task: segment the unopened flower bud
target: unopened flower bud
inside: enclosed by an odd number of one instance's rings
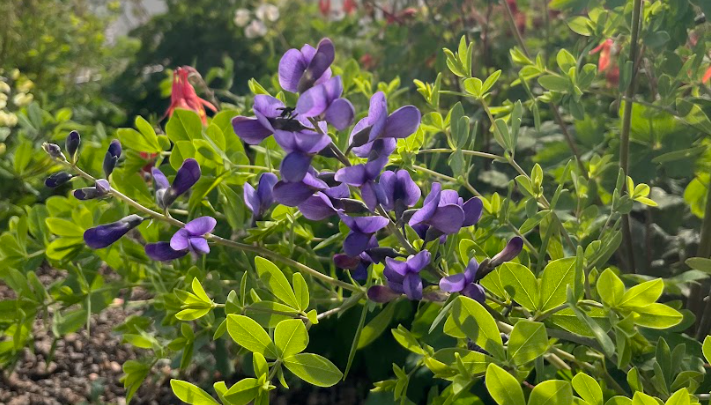
[[[77,153],[79,149],[81,138],[77,131],[71,131],[67,137],[65,141],[65,147],[70,159],[72,162],[76,161]]]
[[[66,158],[62,152],[60,147],[56,144],[52,143],[43,143],[42,146],[43,150],[51,157],[54,159],[60,160],[62,161],[66,161]]]
[[[61,186],[69,181],[74,177],[70,174],[65,172],[58,172],[49,176],[45,181],[45,186],[51,188],[55,188]]]

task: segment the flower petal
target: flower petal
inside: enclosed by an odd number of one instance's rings
[[[355,111],[351,102],[344,98],[338,98],[331,103],[325,114],[325,120],[341,132],[353,123],[355,116]]]
[[[263,212],[270,208],[274,201],[273,192],[274,185],[279,181],[276,175],[270,172],[266,172],[261,175],[259,180],[256,192],[258,198],[261,206],[261,211]]]
[[[447,292],[451,293],[458,292],[462,291],[466,285],[466,276],[462,273],[452,275],[448,276],[441,279],[439,285],[441,290]]]
[[[354,217],[356,227],[358,231],[368,234],[372,234],[385,227],[389,223],[389,219],[381,216],[367,216],[363,217]]]
[[[482,215],[483,209],[483,203],[478,197],[473,197],[466,202],[462,207],[464,211],[465,217],[463,224],[465,227],[474,225],[478,222]]]
[[[394,112],[387,118],[381,137],[398,138],[405,138],[416,132],[421,120],[421,113],[415,106],[404,106]]]
[[[201,175],[201,170],[199,165],[196,160],[192,158],[186,159],[178,170],[171,186],[171,194],[174,198],[183,194],[189,190],[199,179]]]
[[[478,284],[469,284],[460,292],[464,295],[477,301],[482,304],[484,303],[486,298],[484,288]]]
[[[394,197],[403,201],[407,207],[411,207],[417,204],[421,196],[421,190],[413,180],[407,170],[398,170],[396,174],[397,180],[397,188]]]
[[[275,186],[273,190],[275,200],[279,203],[286,206],[295,207],[301,204],[314,194],[315,190],[303,182],[292,182],[292,183],[279,181]]]
[[[151,168],[151,172],[154,184],[154,188],[157,190],[163,190],[169,188],[170,184],[166,176],[162,172],[162,171],[155,167]]]
[[[301,182],[304,178],[310,166],[312,158],[310,155],[298,152],[291,152],[285,156],[281,163],[280,172],[284,181],[289,182]]]
[[[253,111],[260,124],[271,131],[275,130],[274,129],[269,119],[279,117],[282,113],[285,107],[283,102],[276,98],[268,95],[261,94],[254,96]]]
[[[188,230],[184,228],[182,228],[175,233],[172,237],[170,241],[170,245],[172,249],[177,250],[184,250],[188,249],[189,245],[189,237],[191,236]]]
[[[363,252],[367,247],[371,235],[366,234],[356,231],[351,231],[347,236],[344,241],[343,245],[345,253],[349,256],[356,256]]]
[[[321,192],[318,192],[305,201],[297,206],[299,210],[305,218],[315,221],[319,221],[336,214],[336,210],[328,197]]]
[[[254,187],[248,183],[243,184],[243,196],[244,202],[247,207],[254,215],[258,215],[260,212],[260,208],[261,204],[258,196]]]
[[[399,261],[389,257],[385,257],[385,262],[384,275],[389,279],[397,282],[401,282],[408,271],[408,267],[406,261]]]
[[[366,174],[365,165],[361,164],[356,165],[344,167],[338,170],[335,175],[335,180],[352,186],[359,187],[363,185],[367,181]]]
[[[459,205],[449,204],[437,208],[433,216],[428,221],[430,225],[445,234],[451,234],[456,233],[461,229],[464,219],[464,212]]]
[[[193,236],[200,236],[209,233],[213,231],[217,223],[215,219],[209,216],[204,216],[192,220],[185,225],[185,229]]]
[[[387,110],[387,102],[384,92],[378,91],[371,97],[368,115],[369,125],[372,127],[369,136],[369,141],[372,141],[379,137],[384,130],[388,115]]]
[[[479,266],[478,262],[477,262],[476,258],[471,258],[463,274],[465,275],[466,281],[467,284],[472,283],[476,278],[476,274],[478,270]]]
[[[521,251],[523,247],[523,240],[521,237],[517,236],[509,240],[504,249],[492,258],[490,262],[491,266],[495,267],[505,262],[513,260]]]
[[[303,92],[313,86],[316,82],[329,69],[335,58],[335,48],[331,40],[327,38],[323,38],[319,43],[317,47],[316,52],[310,61],[299,81],[297,88],[298,92]]]
[[[406,295],[412,300],[422,300],[422,295],[423,285],[422,280],[419,274],[413,273],[408,273],[405,277],[403,284],[403,289]]]
[[[292,92],[296,92],[298,87],[299,81],[307,66],[307,62],[302,54],[302,52],[297,49],[289,49],[282,57],[278,66],[278,74],[280,86],[285,90]]]
[[[182,257],[187,254],[187,250],[177,251],[171,248],[169,242],[159,242],[157,243],[150,243],[145,245],[145,252],[148,257],[153,260],[160,261],[169,261],[177,259]]]
[[[197,253],[207,254],[211,251],[207,240],[201,237],[191,237],[187,240],[189,241],[190,250]]]
[[[295,110],[301,117],[315,117],[324,113],[334,101],[342,94],[343,90],[342,82],[340,76],[336,76],[319,85],[313,87],[305,91],[298,99]]]
[[[408,267],[408,271],[418,273],[430,263],[431,257],[430,251],[423,250],[417,254],[409,256],[406,262]]]
[[[415,212],[409,221],[409,225],[412,226],[428,221],[435,213],[439,204],[441,193],[441,184],[437,182],[432,184],[432,188],[430,192],[424,200],[422,208]]]
[[[258,119],[241,116],[237,116],[232,119],[232,124],[235,134],[246,143],[251,144],[258,144],[273,133],[269,128],[264,127]]]

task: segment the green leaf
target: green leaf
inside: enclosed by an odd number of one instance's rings
[[[225,405],[246,405],[257,397],[261,385],[257,379],[253,378],[246,378],[237,382],[224,393],[223,396],[226,400]]]
[[[682,388],[674,393],[667,401],[664,405],[690,405],[691,403],[688,390],[686,388]]]
[[[559,306],[566,302],[567,286],[573,286],[575,281],[575,267],[576,259],[572,257],[552,261],[547,264],[542,273],[541,281],[540,294],[541,301],[540,310],[544,312]]]
[[[454,302],[452,309],[452,314],[451,318],[454,324],[469,338],[494,356],[499,359],[505,359],[502,341],[496,323],[494,319],[483,306],[476,301],[467,297],[459,296]]]
[[[711,336],[707,336],[704,340],[702,348],[702,351],[707,363],[711,363]]]
[[[536,278],[530,269],[518,263],[505,262],[498,270],[501,285],[506,292],[519,304],[530,311],[535,311],[538,305],[539,300],[538,291],[538,283]]]
[[[683,315],[678,311],[666,305],[659,303],[652,303],[645,305],[635,307],[634,311],[638,316],[633,319],[636,325],[654,329],[665,329],[678,325],[683,319]]]
[[[664,287],[664,283],[662,279],[655,279],[643,283],[633,287],[626,291],[618,305],[622,308],[634,309],[637,307],[642,307],[656,302],[663,292]]]
[[[711,259],[699,257],[691,257],[693,258],[689,258],[684,262],[693,269],[699,270],[711,274]]]
[[[85,230],[78,225],[74,222],[59,218],[55,217],[50,217],[46,218],[45,222],[49,230],[54,234],[59,236],[70,237],[75,237],[82,238]]]
[[[298,377],[311,384],[321,387],[330,387],[339,382],[343,375],[335,365],[327,359],[318,355],[310,353],[300,353],[284,358],[285,367]]]
[[[386,329],[392,320],[395,311],[396,303],[389,303],[362,329],[357,346],[357,350],[367,346],[380,336]]]
[[[476,78],[469,78],[464,81],[464,85],[465,91],[474,96],[478,98],[482,96],[483,83],[480,79]]]
[[[492,363],[488,367],[486,371],[485,382],[486,387],[489,393],[498,405],[525,405],[525,401],[523,391],[518,381],[513,376],[497,365]]]
[[[578,373],[572,380],[572,385],[578,395],[589,405],[603,405],[603,395],[601,387],[595,379],[584,373]]]
[[[134,123],[135,126],[141,134],[146,143],[151,146],[152,150],[139,150],[141,151],[155,153],[160,152],[162,148],[161,147],[154,129],[144,118],[140,116],[136,116]],[[127,145],[130,147],[132,145]]]
[[[299,273],[294,273],[292,277],[292,281],[296,298],[299,303],[298,309],[302,311],[306,311],[309,305],[309,293],[308,286],[303,276]]]
[[[610,269],[608,267],[600,276],[596,284],[596,288],[602,302],[612,307],[616,307],[621,300],[625,292],[624,282]]]
[[[166,133],[169,139],[174,142],[183,141],[189,141],[193,139],[201,137],[202,129],[202,123],[198,114],[190,110],[176,109],[166,125]]]
[[[538,83],[547,90],[551,91],[562,92],[564,93],[569,91],[571,87],[571,83],[568,78],[554,75],[545,75],[538,78]]]
[[[151,145],[141,133],[131,128],[121,128],[117,130],[117,136],[122,145],[125,145],[125,147],[139,152],[144,152],[154,153],[162,151],[158,145]]]
[[[405,328],[401,324],[395,329],[391,329],[391,333],[397,342],[406,349],[414,353],[421,355],[425,355],[424,351],[417,340],[412,334],[412,333]]]
[[[285,357],[302,352],[307,347],[309,340],[308,332],[303,322],[299,319],[293,319],[280,322],[276,327],[274,333],[274,342],[277,349],[281,352],[281,357]]]
[[[278,357],[276,348],[267,333],[257,322],[246,316],[233,314],[227,315],[227,329],[229,334],[236,343],[250,351],[262,354],[265,358],[274,359]]]
[[[528,405],[569,405],[573,403],[573,397],[570,383],[566,381],[556,380],[550,380],[548,381],[544,381],[536,385],[529,398]]]
[[[195,405],[220,405],[217,401],[212,398],[209,394],[200,388],[188,382],[179,380],[171,379],[170,384],[174,394],[182,401],[188,404]]]
[[[634,393],[633,399],[631,403],[633,405],[659,405],[659,402],[653,397],[643,393],[643,392],[638,391]]]
[[[298,309],[300,306],[300,302],[296,297],[292,288],[287,279],[280,269],[272,262],[262,257],[258,256],[255,259],[255,264],[257,272],[260,278],[274,295],[280,300],[289,306]]]
[[[548,350],[548,338],[545,327],[542,323],[522,320],[515,324],[508,343],[508,350],[509,356],[517,366],[521,366],[530,362],[543,355]]]

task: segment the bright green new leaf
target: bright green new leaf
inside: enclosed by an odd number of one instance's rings
[[[569,382],[560,380],[549,380],[537,384],[534,389],[533,389],[529,398],[528,405],[569,405],[573,403],[573,396],[571,386]]]
[[[621,300],[625,292],[625,287],[623,281],[608,267],[600,276],[597,281],[596,286],[597,291],[601,298],[602,302],[613,308],[616,307]]]
[[[166,125],[165,129],[166,133],[170,140],[174,142],[183,141],[188,141],[200,137],[202,132],[202,123],[198,114],[190,110],[176,109]]]
[[[490,353],[496,358],[501,359],[505,358],[501,337],[494,319],[483,306],[476,301],[467,297],[461,296],[454,301],[452,309],[452,321],[464,334],[478,345]]]
[[[545,327],[542,323],[523,320],[515,324],[508,343],[508,354],[515,364],[520,366],[528,363],[543,355],[548,350],[548,337]]]
[[[634,395],[631,404],[634,405],[659,405],[659,402],[653,397],[643,393],[644,392],[637,391]]]
[[[665,405],[690,405],[691,403],[688,391],[686,388],[682,388],[674,393],[666,402]]]
[[[634,312],[636,312],[638,316],[634,318],[634,321],[637,325],[654,329],[666,329],[674,326],[680,323],[683,319],[683,315],[675,309],[660,303],[652,303],[647,305],[635,307]]]
[[[655,279],[642,283],[627,290],[620,301],[619,306],[623,308],[633,309],[637,307],[646,306],[655,302],[662,294],[664,287],[664,283],[662,279]]]
[[[278,357],[276,348],[265,330],[255,321],[246,316],[233,314],[227,316],[227,329],[229,334],[236,343],[250,351],[262,354],[265,358],[274,359]]]
[[[334,385],[339,382],[343,375],[335,365],[327,359],[316,354],[308,353],[300,353],[284,358],[284,363],[287,369],[303,380],[313,385],[321,387],[329,387]]]
[[[280,300],[292,308],[299,308],[301,303],[296,297],[291,286],[281,270],[272,262],[262,257],[258,256],[255,259],[255,264],[257,272],[260,278],[274,295]]]
[[[557,307],[566,302],[567,288],[570,285],[572,289],[575,281],[576,259],[572,257],[552,261],[547,264],[542,273],[540,291],[540,297],[541,303],[539,308],[543,312]]]
[[[356,349],[360,349],[371,343],[384,332],[392,320],[395,311],[396,303],[390,303],[364,327],[361,332]]]
[[[711,363],[711,336],[707,336],[704,340],[702,348],[703,355],[707,362]]]
[[[535,311],[539,302],[538,289],[538,283],[534,274],[526,267],[518,263],[508,262],[502,265],[498,270],[501,285],[506,292],[519,304],[530,311]]]
[[[303,277],[300,273],[294,273],[292,279],[294,290],[295,295],[299,304],[298,308],[302,311],[306,311],[309,305],[309,301],[310,301],[308,285]]]
[[[513,376],[497,365],[492,362],[487,369],[485,379],[485,384],[489,393],[498,405],[525,405],[524,394],[519,382]]]
[[[292,319],[280,322],[276,327],[274,333],[274,342],[282,357],[286,357],[295,354],[299,353],[306,349],[309,339],[307,330],[303,322],[299,319]]]
[[[215,400],[206,392],[200,388],[188,382],[179,380],[171,379],[170,383],[174,394],[182,401],[188,404],[195,405],[219,405],[219,403]]]
[[[261,386],[258,380],[254,378],[246,378],[239,381],[227,390],[223,395],[229,405],[246,405],[257,397]]]
[[[603,405],[603,393],[599,384],[595,379],[584,373],[578,373],[572,380],[572,385],[578,395],[589,405]]]

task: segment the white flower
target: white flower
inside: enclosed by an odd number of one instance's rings
[[[235,10],[234,21],[234,23],[239,27],[243,27],[247,25],[249,23],[250,19],[250,14],[249,10],[242,8]]]
[[[25,106],[29,104],[33,101],[33,95],[28,93],[17,93],[13,98],[13,102],[16,106],[21,107]]]
[[[267,27],[262,21],[258,20],[253,20],[245,29],[245,36],[248,38],[255,38],[264,36],[267,32]]]
[[[26,93],[30,91],[34,86],[34,84],[31,80],[27,79],[28,80],[24,80],[19,84],[17,85],[17,89],[19,92]]]
[[[0,93],[9,93],[11,90],[10,86],[5,82],[1,81],[0,82]]]
[[[7,101],[2,99],[0,99],[0,109],[2,109],[6,107],[7,105]]]
[[[263,21],[275,21],[279,19],[280,13],[278,7],[271,4],[262,4],[256,9],[255,14],[257,18]]]
[[[16,115],[11,113],[5,113],[4,111],[0,111],[0,127],[13,127],[17,124],[18,120]]]

